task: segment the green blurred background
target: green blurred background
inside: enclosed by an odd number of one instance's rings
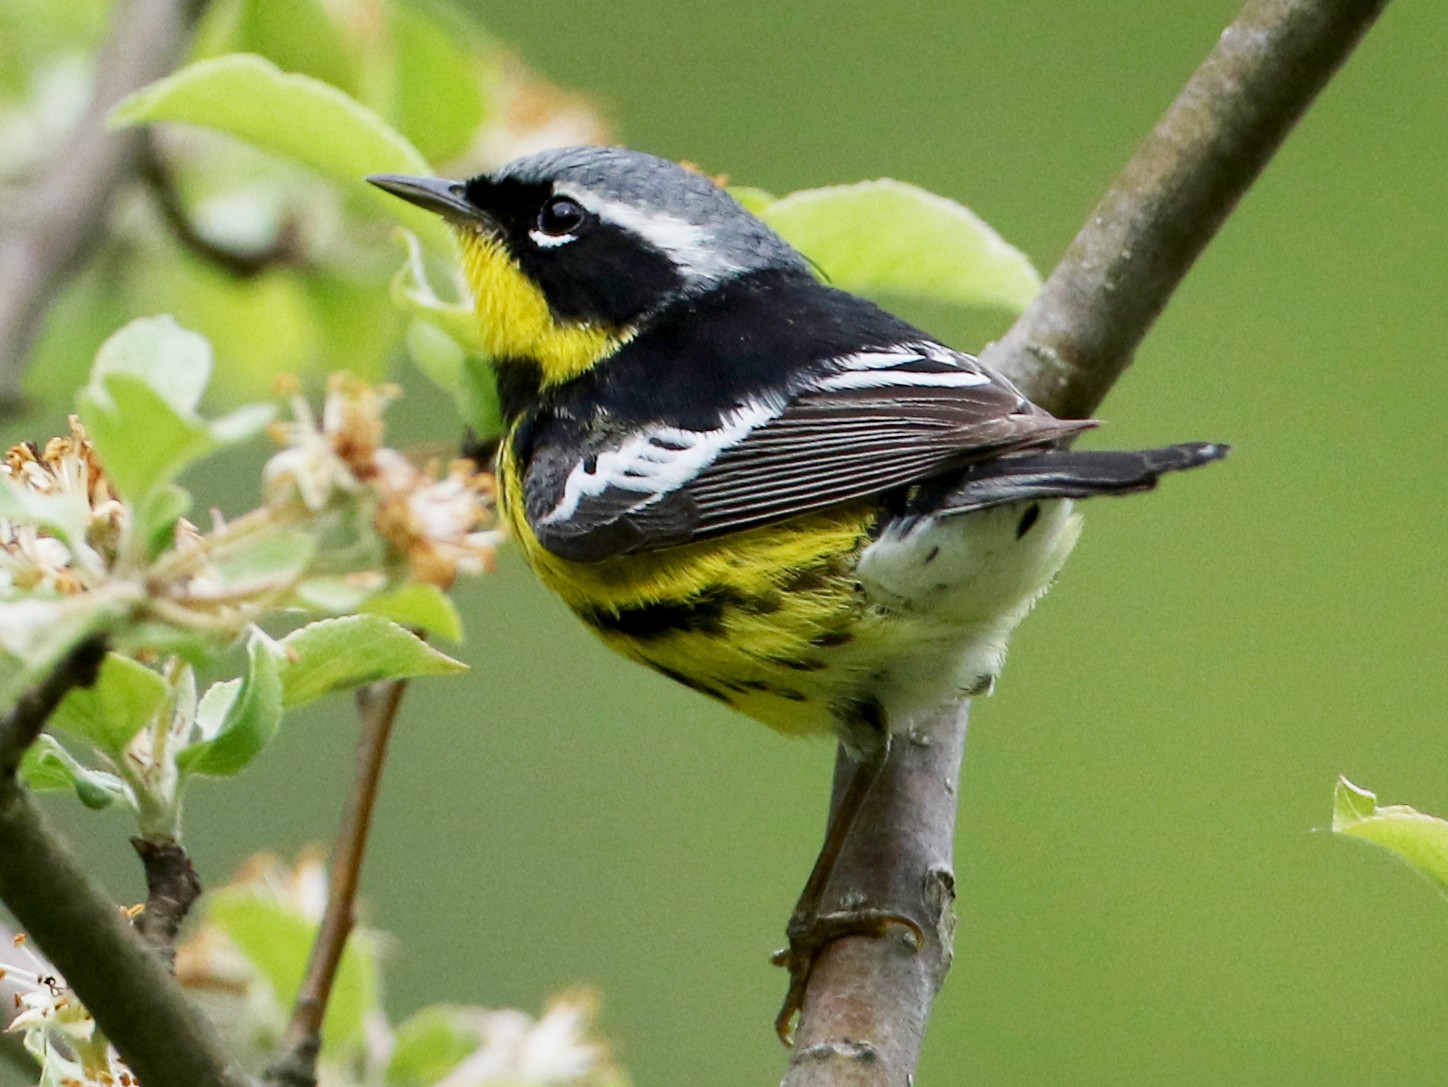
[[[918,1084],[1439,1084],[1448,1065],[1448,904],[1386,856],[1324,833],[1339,771],[1390,799],[1448,815],[1445,545],[1448,474],[1440,359],[1448,252],[1448,83],[1442,64],[1448,9],[1430,0],[1398,0],[1291,139],[1187,281],[1103,411],[1102,446],[1219,438],[1237,447],[1230,461],[1132,501],[1093,503],[1084,540],[1062,581],[1019,633],[998,695],[976,705],[962,781],[956,967],[936,1011]],[[394,934],[388,1001],[397,1014],[439,999],[531,1008],[578,982],[602,992],[604,1030],[639,1084],[717,1087],[777,1081],[786,1059],[768,1028],[785,979],[766,964],[821,833],[832,750],[784,739],[606,653],[508,554],[497,575],[464,591],[469,678],[419,684],[408,698],[364,884],[372,922]],[[1107,183],[1236,11],[1236,3],[873,2],[614,3],[476,4],[484,23],[552,79],[596,99],[627,143],[776,191],[886,174],[965,201],[1048,270]],[[242,786],[196,788],[188,812],[188,846],[214,885],[258,847],[291,851],[331,835],[351,767],[351,715],[341,706],[299,716]],[[50,806],[123,899],[142,894],[121,817],[81,813],[65,800]],[[438,403],[419,391],[397,410],[403,436],[437,438]]]

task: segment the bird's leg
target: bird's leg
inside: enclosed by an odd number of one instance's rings
[[[824,842],[786,927],[788,946],[775,954],[771,962],[789,970],[790,981],[786,997],[775,1020],[776,1033],[786,1045],[792,1044],[794,1016],[800,1011],[812,969],[822,950],[830,943],[845,936],[883,936],[890,924],[900,924],[912,929],[923,945],[923,933],[918,923],[911,918],[885,910],[855,907],[828,913],[820,912],[823,898],[833,872],[867,796],[889,757],[889,736],[881,736],[878,742],[866,747],[856,759],[845,789],[831,813]]]

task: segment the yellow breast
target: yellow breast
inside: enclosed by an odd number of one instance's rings
[[[521,481],[506,441],[500,464],[500,502],[513,533],[534,571],[611,647],[784,732],[828,732],[836,726],[832,707],[858,687],[859,640],[871,628],[853,570],[875,512],[868,502],[849,505],[695,543],[588,564],[559,559],[540,544],[524,516]]]

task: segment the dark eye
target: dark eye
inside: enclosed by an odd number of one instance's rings
[[[557,237],[573,233],[586,221],[587,213],[583,207],[575,201],[566,197],[554,197],[544,204],[538,215],[538,229],[544,234]]]

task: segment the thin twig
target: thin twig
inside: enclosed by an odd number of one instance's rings
[[[357,754],[357,772],[331,858],[328,902],[277,1058],[267,1072],[266,1082],[284,1087],[316,1087],[315,1071],[326,1009],[345,947],[355,922],[355,904],[371,821],[391,733],[407,685],[405,681],[386,681],[360,689],[356,698],[362,725]]]
[[[105,124],[110,110],[123,97],[169,72],[181,55],[190,28],[204,6],[204,0],[117,0],[112,11],[109,38],[99,53],[92,94],[84,114],[62,147],[22,192],[11,199],[0,229],[0,411],[19,404],[26,361],[46,314],[66,278],[84,263],[107,237],[105,225],[113,197],[135,171],[142,135],[139,130],[110,131]]]
[[[231,1064],[205,1017],[189,1002],[159,957],[136,935],[129,922],[87,874],[64,841],[44,820],[15,774],[15,758],[0,766],[0,897],[22,927],[61,972],[99,1026],[146,1087],[250,1087],[247,1078]],[[31,706],[54,708],[65,694],[47,680],[48,693],[26,696]],[[31,713],[16,734],[38,732],[45,718]],[[80,668],[67,669],[71,687],[85,675]]]
[[[273,268],[300,265],[302,261],[299,224],[292,218],[285,218],[272,241],[265,247],[255,250],[238,250],[208,238],[196,229],[186,208],[171,171],[161,156],[152,133],[146,131],[140,149],[140,175],[154,199],[158,210],[175,238],[192,253],[238,279],[251,279]]]
[[[192,907],[202,894],[202,884],[184,848],[171,837],[132,837],[131,844],[142,861],[148,892],[144,909],[134,922],[137,932],[174,968],[176,938],[181,926]]]
[[[1250,0],[1091,215],[1038,297],[1001,342],[986,349],[984,361],[1018,379],[1033,399],[1063,416],[1089,415],[1130,362],[1133,351],[1207,242],[1319,91],[1385,6],[1387,0]],[[956,804],[955,791],[969,704],[939,706],[913,723],[893,752],[834,875],[835,894],[928,921],[926,947],[916,956],[890,939],[844,938],[826,949],[812,974],[784,1087],[898,1087],[912,1082],[928,1014],[950,961],[950,865]],[[838,790],[848,761],[842,751],[835,779]]]
[[[12,777],[23,755],[38,738],[47,720],[72,689],[93,686],[106,653],[107,639],[98,633],[79,642],[58,662],[38,685],[23,694],[0,722],[0,776]]]

